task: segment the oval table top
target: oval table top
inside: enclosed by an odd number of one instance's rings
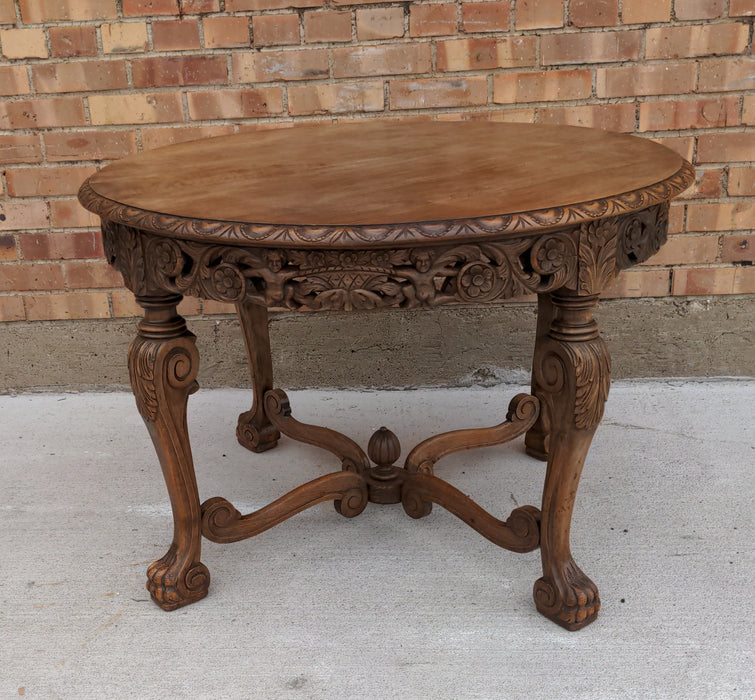
[[[477,122],[400,122],[365,121],[343,125],[321,124],[258,131],[177,144],[138,154],[104,167],[83,185],[79,197],[85,207],[106,219],[169,236],[206,240],[283,245],[331,245],[341,247],[469,239],[504,233],[538,231],[640,209],[668,200],[687,187],[695,176],[691,166],[675,152],[648,139],[578,127]]]

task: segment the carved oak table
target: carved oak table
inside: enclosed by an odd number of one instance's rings
[[[156,604],[168,611],[200,599],[207,593],[211,575],[200,560],[201,538],[227,543],[253,536],[319,502],[333,500],[338,513],[349,518],[361,513],[367,502],[398,503],[415,519],[429,514],[433,503],[443,506],[495,544],[518,553],[541,549],[543,575],[533,586],[536,609],[567,629],[579,629],[594,620],[600,607],[597,588],[572,559],[568,536],[580,472],[609,389],[610,359],[592,314],[600,294],[621,270],[648,259],[665,241],[669,200],[692,183],[693,168],[674,152],[649,140],[579,128],[516,124],[366,122],[267,130],[176,145],[140,154],[108,166],[85,182],[78,196],[84,206],[101,217],[106,255],[145,311],[127,359],[137,405],[156,447],[172,504],[175,534],[167,554],[148,568],[148,588]],[[340,432],[294,420],[285,392],[274,388],[267,322],[267,307],[295,310],[336,310],[431,307],[443,304],[488,303],[532,293],[538,294],[538,310],[531,393],[513,397],[506,418],[495,427],[457,430],[430,437],[410,451],[402,467],[398,439],[383,427],[371,437],[366,451]],[[200,505],[186,422],[187,398],[197,387],[198,356],[194,337],[175,308],[185,294],[235,303],[246,343],[253,384],[252,408],[240,416],[236,434],[241,444],[258,453],[274,447],[281,434],[330,450],[341,461],[341,470],[310,481],[258,511],[242,516],[225,498],[211,498]],[[434,473],[436,461],[452,452],[501,443],[524,434],[528,453],[547,462],[541,509],[525,505],[500,521]]]

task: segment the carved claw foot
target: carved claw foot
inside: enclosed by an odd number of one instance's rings
[[[164,556],[150,565],[147,571],[147,582],[146,586],[154,602],[164,610],[171,611],[183,606],[193,603],[205,597],[208,591],[210,580],[210,573],[206,566],[200,562],[186,562],[178,559],[176,546],[172,545]]]
[[[266,421],[266,425],[260,425],[256,417],[258,411],[252,410],[241,414],[239,417],[236,431],[236,435],[239,443],[244,447],[254,452],[259,453],[266,451],[273,448],[277,445],[280,434],[279,430],[270,423]]]
[[[582,571],[571,558],[563,566],[562,571],[552,577],[538,579],[534,586],[533,594],[537,610],[542,614],[568,630],[575,631],[589,624],[596,619],[600,606],[599,596],[597,587]]]

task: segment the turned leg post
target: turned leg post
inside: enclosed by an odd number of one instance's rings
[[[210,580],[209,570],[200,562],[201,544],[201,512],[188,434],[186,414],[188,396],[197,389],[198,354],[194,335],[188,331],[184,320],[175,309],[183,297],[179,295],[136,297],[145,312],[129,352],[129,371],[136,403],[152,439],[160,462],[172,507],[174,523],[173,541],[166,555],[151,565],[147,572],[147,587],[154,601],[164,610],[172,610],[203,598],[207,593]]]
[[[236,435],[241,445],[255,452],[263,452],[276,446],[281,433],[272,424],[265,413],[264,396],[267,391],[273,389],[273,372],[270,348],[267,307],[255,304],[240,302],[236,306],[245,343],[252,382],[253,401],[251,409],[241,414],[238,421]]]
[[[534,596],[537,609],[543,614],[569,630],[576,630],[592,622],[597,615],[600,605],[597,587],[581,570],[573,560],[570,549],[570,527],[575,498],[582,469],[594,432],[601,419],[610,381],[610,357],[592,314],[598,300],[597,295],[579,297],[564,291],[552,295],[553,316],[547,336],[540,341],[536,357],[533,382],[539,389],[541,401],[546,404],[549,426],[546,451],[548,460],[542,503],[541,526],[541,552],[543,575],[534,585]]]

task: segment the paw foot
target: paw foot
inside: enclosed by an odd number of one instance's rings
[[[164,610],[171,611],[199,600],[207,595],[210,581],[210,575],[206,566],[200,562],[195,562],[187,564],[178,559],[176,549],[173,544],[164,557],[150,565],[147,571],[147,581],[146,586],[154,602]]]
[[[570,560],[562,569],[560,576],[544,577],[535,582],[533,594],[537,610],[542,614],[568,630],[572,631],[580,629],[596,619],[600,606],[598,590],[594,583]]]

